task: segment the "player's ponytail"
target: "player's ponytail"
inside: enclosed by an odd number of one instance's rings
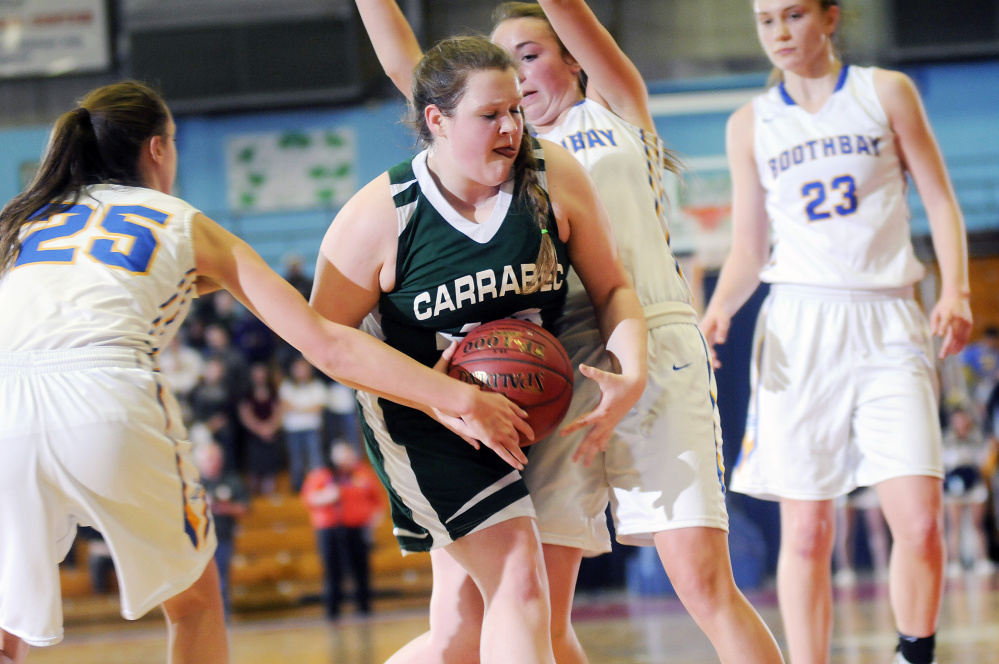
[[[523,292],[527,294],[537,292],[545,285],[554,281],[558,267],[556,250],[548,228],[550,206],[546,190],[541,181],[542,173],[535,152],[536,143],[526,130],[522,136],[519,152],[514,165],[515,181],[520,183],[520,197],[537,222],[541,236],[541,242],[538,255],[535,261],[535,273],[532,281],[523,285]],[[551,232],[558,232],[556,228],[552,228]]]
[[[56,121],[39,169],[25,191],[10,201],[0,213],[0,276],[6,272],[15,259],[22,227],[36,214],[51,215],[67,209],[77,202],[85,186],[102,183],[142,186],[138,165],[140,151],[145,141],[155,135],[164,135],[170,115],[161,97],[144,83],[126,81],[99,88],[87,94],[76,109],[66,112]]]

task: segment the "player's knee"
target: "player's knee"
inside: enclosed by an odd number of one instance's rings
[[[25,661],[29,647],[27,643],[18,637],[3,630],[0,630],[0,664],[20,664]]]
[[[941,527],[941,520],[931,513],[913,514],[901,523],[896,523],[892,529],[892,537],[895,545],[917,549],[930,549],[941,545],[943,533]]]
[[[167,619],[171,624],[176,624],[194,615],[209,612],[221,613],[224,611],[217,571],[212,562],[199,579],[192,586],[173,597],[163,603],[163,609]]]
[[[812,559],[825,559],[831,556],[834,542],[834,531],[831,523],[821,519],[814,521],[800,521],[792,527],[782,531],[782,550],[801,558]]]
[[[729,603],[736,590],[731,572],[721,566],[700,559],[680,566],[669,566],[668,574],[677,594],[690,614],[694,616],[711,615]]]

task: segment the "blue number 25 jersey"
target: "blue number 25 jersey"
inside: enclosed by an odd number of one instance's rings
[[[0,279],[0,310],[6,322],[0,329],[0,351],[14,352],[76,348],[87,346],[112,346],[133,348],[153,358],[175,333],[189,310],[196,276],[190,224],[197,210],[180,199],[145,188],[97,184],[86,189],[77,204],[56,215],[37,215],[21,229],[19,252],[10,270]]]
[[[913,254],[906,193],[906,179],[888,118],[873,84],[874,69],[844,66],[835,91],[820,110],[811,114],[796,104],[780,84],[754,100],[754,150],[759,176],[766,193],[766,208],[773,230],[771,261],[761,274],[762,281],[850,289],[887,289],[910,285],[921,278],[924,270]]]

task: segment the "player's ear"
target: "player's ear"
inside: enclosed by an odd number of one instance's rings
[[[160,163],[163,159],[165,155],[165,142],[166,138],[158,135],[153,135],[143,146],[144,150],[148,151],[148,155],[154,163]]]
[[[436,137],[446,137],[446,133],[445,128],[447,117],[436,105],[430,103],[424,110],[425,121],[432,134]]]

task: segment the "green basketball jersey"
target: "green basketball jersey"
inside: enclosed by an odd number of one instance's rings
[[[426,364],[433,364],[440,355],[439,333],[448,337],[459,337],[480,323],[507,317],[525,318],[549,329],[560,313],[567,292],[564,277],[568,269],[567,249],[560,240],[553,215],[549,212],[548,227],[558,258],[558,272],[554,282],[531,294],[522,294],[523,286],[531,281],[542,236],[539,226],[520,198],[519,183],[509,182],[503,186],[490,218],[478,224],[463,218],[447,203],[426,167],[426,151],[388,170],[400,228],[394,290],[381,296],[378,308],[383,333],[388,344]],[[539,147],[539,163],[543,165]]]
[[[546,224],[557,251],[558,271],[555,281],[534,294],[524,295],[522,286],[531,280],[542,235],[539,225],[519,198],[519,183],[505,183],[489,219],[477,224],[460,216],[445,200],[428,170],[425,152],[388,170],[397,213],[399,233],[395,289],[381,296],[376,313],[364,323],[369,331],[384,337],[387,343],[428,366],[436,362],[447,342],[437,339],[461,336],[478,324],[505,317],[525,318],[549,328],[560,314],[566,291],[565,276],[569,268],[567,248],[559,239],[554,217],[550,214]],[[361,393],[363,429],[369,456],[390,496],[395,533],[405,551],[426,551],[448,543],[492,520],[534,515],[524,480],[493,451],[483,446],[479,451],[421,411]],[[535,143],[536,154],[543,170],[542,149]]]

